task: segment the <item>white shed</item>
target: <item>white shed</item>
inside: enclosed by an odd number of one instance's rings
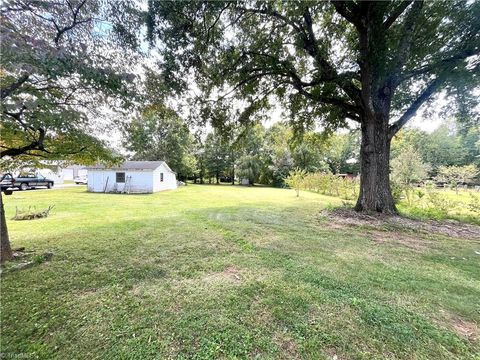
[[[137,193],[150,193],[177,188],[177,182],[175,174],[164,161],[125,161],[124,163],[111,167],[106,167],[102,165],[93,166],[88,168],[88,191],[93,192],[114,192]]]

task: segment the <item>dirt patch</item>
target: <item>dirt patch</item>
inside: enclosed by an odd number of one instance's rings
[[[478,339],[480,335],[480,331],[477,325],[477,324],[462,319],[456,318],[456,319],[451,319],[450,324],[454,331],[459,335],[468,339],[469,341],[474,342]]]
[[[283,356],[284,357],[280,356],[280,358],[291,359],[301,359],[297,343],[290,337],[286,334],[278,333],[273,336],[273,340],[276,345],[281,349]]]
[[[380,214],[370,214],[356,213],[353,209],[343,208],[338,208],[333,210],[326,210],[322,211],[321,215],[329,220],[329,224],[334,227],[349,226],[355,226],[381,227],[389,229],[393,231],[410,231],[416,233],[421,232],[425,234],[429,234],[434,233],[456,238],[471,240],[480,240],[480,226],[462,223],[454,220],[449,220],[437,221],[431,220],[421,221],[398,216],[388,216]],[[416,237],[412,237],[414,240]]]
[[[223,270],[223,271],[215,273],[211,273],[203,277],[203,281],[211,283],[220,282],[228,282],[232,283],[237,284],[241,283],[242,279],[240,272],[237,268],[233,267],[228,267]]]
[[[338,355],[335,348],[327,348],[323,350],[325,354],[326,354],[328,359],[335,360],[342,360],[347,359]]]
[[[423,251],[431,247],[429,243],[425,240],[417,236],[409,236],[409,235],[394,231],[381,231],[374,230],[366,232],[366,235],[373,241],[377,244],[381,244],[390,245],[390,244],[403,246],[416,251]]]

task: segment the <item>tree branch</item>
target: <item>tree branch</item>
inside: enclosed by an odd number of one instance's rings
[[[85,4],[87,0],[82,0],[79,5],[74,9],[69,1],[67,1],[67,3],[71,11],[72,11],[73,19],[71,24],[60,29],[59,27],[53,19],[52,21],[54,25],[57,30],[57,33],[54,39],[55,44],[57,44],[64,33],[72,29],[77,25],[91,21],[91,18],[85,19],[86,20],[77,21],[77,18],[79,13],[81,9]]]
[[[290,25],[297,33],[301,33],[304,31],[303,30],[300,25],[296,23],[292,20],[274,10],[262,9],[257,9],[241,7],[237,7],[236,9],[246,12],[257,14],[265,15],[269,15],[281,20],[286,24]]]
[[[355,121],[360,122],[359,111],[360,110],[357,106],[350,104],[346,101],[339,98],[322,95],[315,95],[305,90],[298,82],[293,81],[288,83],[290,84],[301,94],[310,99],[318,102],[326,104],[333,105],[339,108],[347,115]]]
[[[357,28],[362,26],[359,18],[357,14],[360,12],[359,7],[354,2],[348,1],[340,1],[332,0],[331,2],[335,9],[337,13],[338,13],[349,22],[356,26]]]
[[[385,30],[388,30],[398,18],[400,16],[401,16],[406,9],[413,1],[414,0],[407,0],[409,1],[404,1],[395,8],[385,21],[384,20],[383,26]]]
[[[419,0],[414,3],[407,14],[403,24],[402,34],[397,51],[397,54],[394,63],[393,70],[395,74],[394,79],[399,72],[400,72],[408,59],[410,52],[411,45],[413,40],[414,29],[421,12],[423,5],[423,0]]]
[[[432,94],[442,85],[445,79],[445,76],[439,76],[428,85],[418,97],[410,106],[398,120],[389,126],[389,137],[390,139],[411,119],[422,104],[429,99]]]
[[[0,96],[1,100],[2,100],[9,96],[22,85],[27,81],[30,75],[27,73],[25,73],[13,83],[3,88],[1,88],[0,92]]]
[[[309,8],[306,6],[303,16],[305,22],[307,33],[304,39],[304,47],[307,51],[316,61],[321,71],[320,78],[316,80],[319,82],[331,80],[341,88],[350,98],[356,105],[361,106],[361,99],[360,90],[354,85],[350,79],[343,75],[339,75],[333,65],[330,64],[325,58],[321,56],[318,50],[318,43],[313,30],[313,22]]]
[[[45,151],[43,141],[44,143],[45,135],[45,130],[41,128],[40,128],[36,130],[39,132],[39,136],[37,140],[33,141],[28,145],[22,147],[16,148],[11,148],[4,150],[3,149],[0,153],[0,158],[7,156],[13,157],[21,155],[27,153],[28,151],[35,150]]]
[[[416,69],[406,72],[399,77],[398,81],[400,82],[415,76],[422,75],[438,69],[441,69],[445,67],[450,67],[454,66],[457,62],[465,59],[468,57],[480,54],[479,50],[471,49],[464,49],[456,54],[451,56],[429,64],[427,64]]]

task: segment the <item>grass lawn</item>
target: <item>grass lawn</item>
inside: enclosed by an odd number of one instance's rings
[[[440,211],[435,205],[429,202],[428,190],[420,188],[415,190],[423,192],[426,195],[421,199],[414,195],[412,201],[412,205],[409,206],[405,200],[401,201],[397,206],[401,212],[407,216],[423,219],[452,219],[474,224],[480,225],[480,214],[471,210],[469,205],[474,201],[474,197],[479,198],[480,192],[471,189],[467,190],[461,189],[457,191],[450,189],[437,189],[434,191],[444,202],[445,212]]]
[[[190,358],[203,359],[226,358],[293,359],[479,359],[480,291],[480,240],[460,239],[430,232],[342,225],[322,215],[321,210],[329,205],[340,205],[338,199],[307,192],[296,198],[293,190],[220,186],[188,185],[177,190],[149,195],[88,194],[83,187],[54,190],[17,192],[4,198],[8,219],[19,208],[55,206],[49,218],[30,221],[8,221],[13,248],[22,246],[40,253],[49,250],[55,254],[52,260],[28,269],[2,274],[1,351],[6,357],[53,359],[139,359]]]

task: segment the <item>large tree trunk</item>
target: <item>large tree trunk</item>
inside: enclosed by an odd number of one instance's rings
[[[388,127],[388,117],[376,114],[378,115],[365,119],[362,123],[361,129],[362,133],[361,152],[361,159],[360,192],[355,209],[356,211],[377,212],[388,214],[395,214],[397,213],[390,187],[389,176],[390,141]]]
[[[1,241],[0,256],[0,262],[3,263],[4,261],[12,259],[13,255],[12,250],[10,244],[5,214],[3,203],[3,198],[1,190],[0,193],[0,222],[1,230],[0,234],[1,238],[0,243]]]

